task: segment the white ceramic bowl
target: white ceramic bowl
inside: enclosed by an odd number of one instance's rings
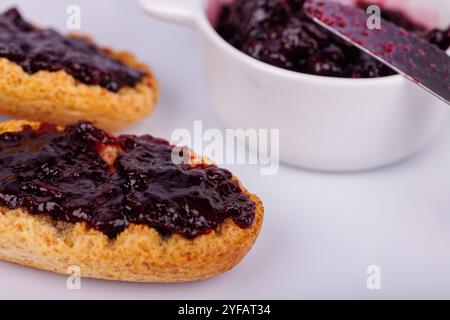
[[[347,79],[316,76],[289,71],[266,64],[250,57],[231,46],[217,34],[212,25],[218,12],[219,4],[225,1],[215,0],[140,0],[142,7],[152,16],[192,27],[197,31],[201,38],[208,87],[204,92],[209,96],[211,104],[227,128],[249,128],[280,129],[280,160],[286,163],[317,170],[334,171],[349,171],[362,170],[382,166],[402,159],[422,148],[437,132],[446,118],[450,109],[447,105],[398,75],[372,79]],[[450,21],[448,0],[430,0],[425,3],[438,11],[442,25]],[[425,4],[422,0],[406,0],[412,12]],[[421,7],[421,18],[427,17],[427,21],[436,20],[433,12]]]

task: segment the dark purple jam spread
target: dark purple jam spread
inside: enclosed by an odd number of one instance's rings
[[[25,21],[17,10],[13,8],[0,15],[0,56],[16,63],[21,66],[24,71],[31,74],[44,70],[50,72],[63,70],[82,83],[101,86],[113,92],[117,92],[123,87],[128,86],[133,87],[143,78],[144,72],[131,68],[107,55],[99,48],[85,40],[67,37],[63,36],[52,29],[40,29]]]
[[[255,214],[255,204],[242,190],[229,171],[208,164],[175,164],[172,160],[173,147],[167,141],[148,136],[125,136],[113,137],[87,122],[81,122],[59,131],[52,125],[43,125],[36,130],[25,126],[21,132],[0,134],[0,204],[11,209],[24,208],[33,214],[49,214],[53,219],[71,222],[84,222],[113,239],[131,223],[147,225],[154,228],[164,235],[175,233],[191,238],[210,232],[229,217],[241,228],[251,227]],[[109,146],[119,147],[123,151],[110,163],[105,161],[101,151]]]
[[[393,70],[319,26],[308,17],[304,9],[305,0],[236,0],[231,4],[223,7],[217,25],[217,31],[224,39],[241,51],[263,62],[289,70],[316,75],[352,78],[369,78],[387,76],[395,74]],[[450,45],[450,28],[446,30],[433,30],[429,32],[422,26],[414,22],[401,12],[383,9],[382,14],[383,18],[427,40],[445,51]],[[365,9],[368,5],[368,1],[357,1],[358,7]]]

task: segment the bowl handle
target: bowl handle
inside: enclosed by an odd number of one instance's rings
[[[200,4],[199,0],[138,0],[139,3],[146,13],[153,17],[166,21],[188,26],[194,26],[196,19],[196,14],[199,12]]]

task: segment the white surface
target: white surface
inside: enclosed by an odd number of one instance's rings
[[[66,290],[66,277],[0,262],[0,298],[34,298],[89,299],[93,298],[132,299],[268,298],[312,299],[317,298],[450,298],[450,122],[435,142],[418,155],[391,167],[365,173],[331,175],[305,171],[283,166],[277,176],[260,176],[258,166],[235,166],[231,168],[249,188],[263,199],[266,209],[265,221],[260,238],[244,261],[232,271],[213,279],[197,283],[168,285],[118,283],[83,279],[81,291]],[[205,98],[199,54],[194,34],[189,30],[150,20],[144,15],[133,1],[121,0],[70,0],[12,1],[2,0],[0,10],[18,2],[26,15],[41,24],[53,25],[64,31],[67,5],[76,3],[81,6],[83,16],[82,29],[104,43],[119,48],[128,48],[153,67],[161,82],[162,97],[154,116],[136,126],[130,132],[141,133],[147,132],[168,138],[173,130],[181,127],[192,128],[194,120],[203,120],[206,127],[220,127]],[[382,269],[382,291],[369,291],[366,287],[366,267],[377,263]]]

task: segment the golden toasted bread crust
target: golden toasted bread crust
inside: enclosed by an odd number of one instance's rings
[[[53,220],[48,215],[31,215],[23,209],[10,210],[0,206],[0,259],[32,267],[64,274],[69,272],[69,267],[74,265],[80,268],[81,276],[103,279],[142,282],[181,282],[199,280],[209,278],[227,271],[239,263],[253,245],[262,226],[264,210],[262,203],[258,197],[244,190],[256,204],[255,222],[251,228],[243,229],[237,226],[231,219],[227,219],[215,230],[206,235],[199,236],[191,240],[176,234],[166,237],[160,235],[155,229],[142,225],[131,225],[113,241],[102,233],[87,227],[84,223],[71,223]],[[18,131],[27,123],[37,128],[38,123],[30,123],[23,121],[0,122],[0,133]]]
[[[106,54],[121,61],[127,65],[147,73],[135,87],[123,87],[119,92],[115,93],[97,85],[88,85],[80,82],[64,71],[53,72],[41,71],[31,75],[25,72],[19,65],[4,58],[0,58],[0,113],[18,118],[36,121],[42,121],[61,124],[68,124],[83,120],[89,120],[102,129],[112,131],[126,128],[152,112],[157,101],[159,93],[157,81],[147,66],[139,62],[130,54],[126,52],[119,52],[109,49],[103,49]],[[88,37],[81,37],[89,41]]]

